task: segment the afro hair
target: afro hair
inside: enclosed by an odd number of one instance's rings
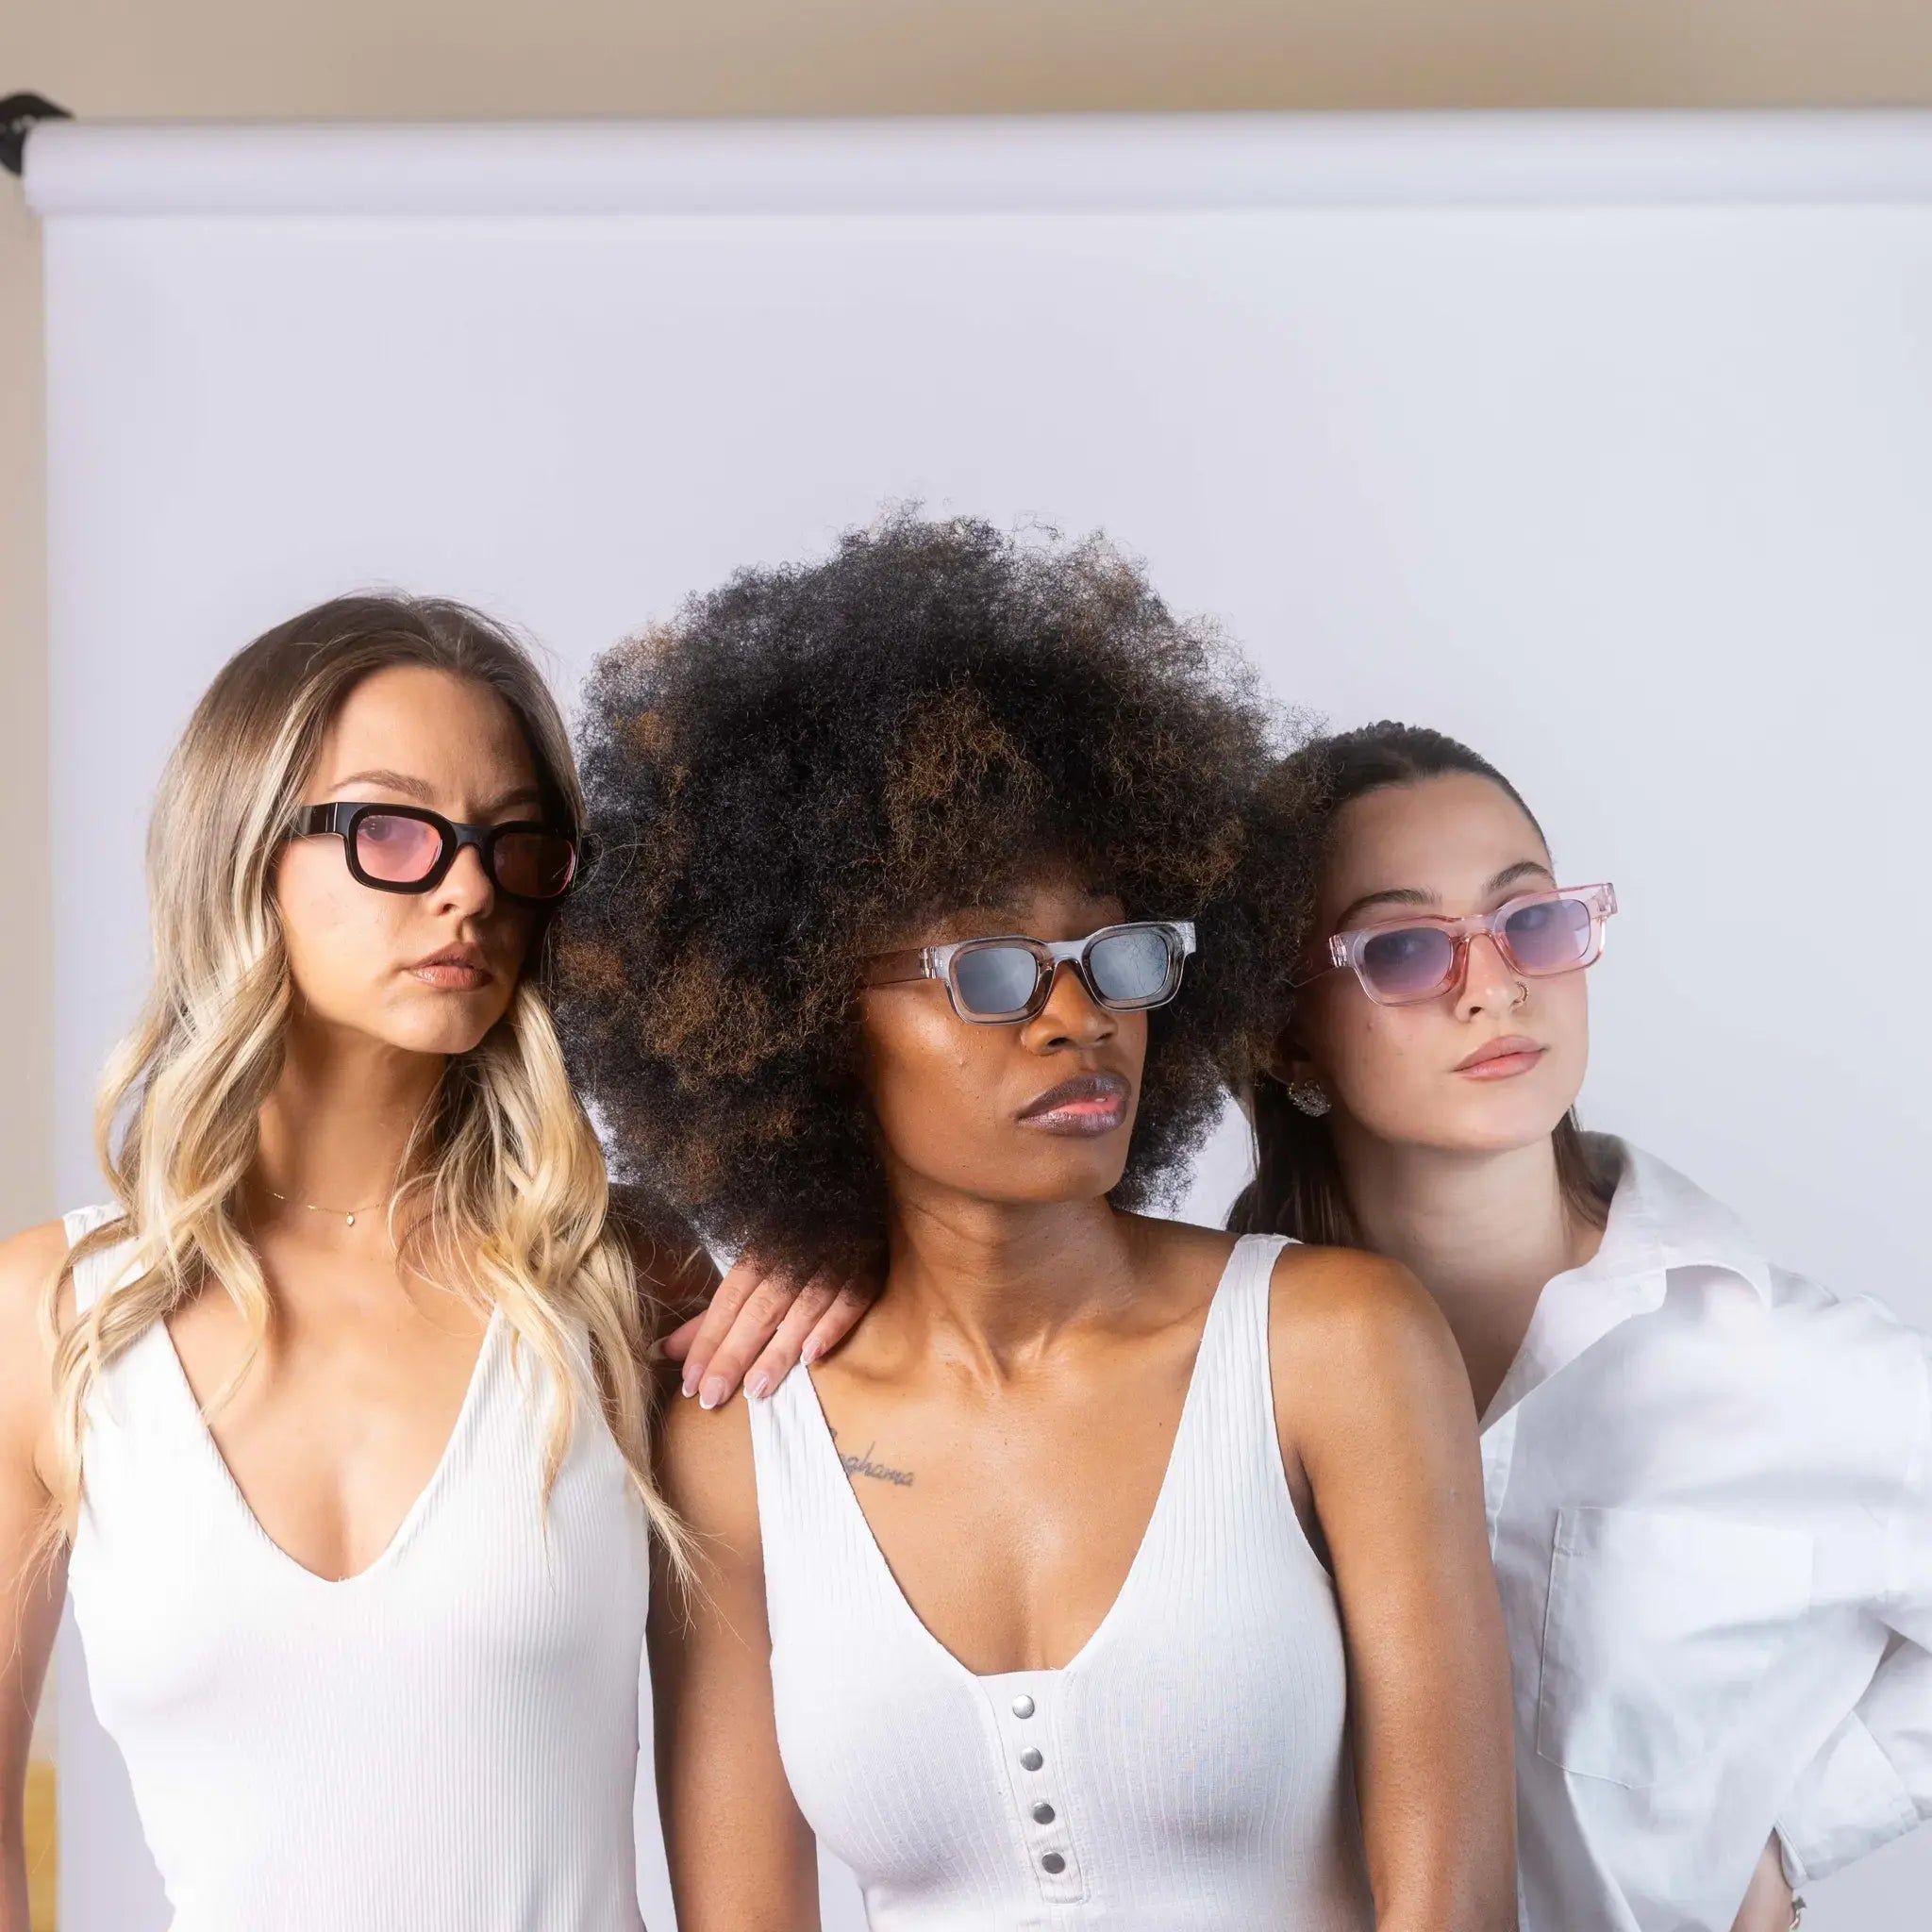
[[[976,520],[930,521],[904,511],[843,539],[824,562],[742,572],[597,662],[579,730],[591,834],[601,854],[558,932],[558,1013],[575,1076],[615,1141],[620,1169],[679,1207],[708,1238],[785,1266],[862,1270],[882,1265],[889,1206],[857,1048],[859,962],[922,924],[1061,871],[1123,902],[1127,917],[1192,919],[1200,944],[1179,998],[1152,1015],[1140,1110],[1117,1206],[1158,1205],[1281,1013],[1307,856],[1297,801],[1265,781],[1291,727],[1211,626],[1172,615],[1134,563],[1102,540],[1013,539]]]

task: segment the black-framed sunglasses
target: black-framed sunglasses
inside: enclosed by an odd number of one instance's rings
[[[931,978],[943,983],[957,1016],[974,1024],[1012,1024],[1031,1019],[1045,1008],[1058,964],[1072,964],[1097,1005],[1116,1012],[1145,1010],[1170,1002],[1179,991],[1186,959],[1196,950],[1195,927],[1190,922],[1148,922],[1113,924],[1079,940],[1047,942],[1022,936],[990,937],[875,956],[865,962],[864,984],[874,987]]]
[[[544,905],[562,899],[579,872],[580,843],[573,835],[538,822],[519,821],[485,825],[455,823],[425,808],[358,802],[331,802],[299,808],[291,824],[291,837],[335,835],[341,839],[350,874],[359,883],[374,890],[402,893],[426,893],[441,882],[465,846],[475,849],[486,874],[498,891],[518,902]]]

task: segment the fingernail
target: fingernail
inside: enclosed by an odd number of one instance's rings
[[[755,1401],[764,1398],[770,1391],[772,1385],[770,1376],[762,1371],[757,1371],[748,1377],[744,1386],[746,1399]]]
[[[716,1407],[724,1400],[727,1392],[722,1381],[717,1378],[711,1378],[703,1383],[699,1396],[700,1407],[707,1410]]]
[[[685,1397],[690,1397],[696,1393],[697,1385],[693,1376],[688,1374],[682,1381],[682,1392]]]
[[[824,1353],[823,1345],[817,1340],[811,1340],[805,1344],[801,1353],[801,1362],[808,1367],[813,1365]]]

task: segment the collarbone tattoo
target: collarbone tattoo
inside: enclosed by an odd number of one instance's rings
[[[848,1477],[862,1475],[902,1488],[914,1486],[915,1476],[913,1472],[876,1462],[873,1458],[874,1441],[863,1453],[855,1454],[839,1450],[840,1459]],[[836,1446],[839,1440],[838,1429],[826,1425]]]

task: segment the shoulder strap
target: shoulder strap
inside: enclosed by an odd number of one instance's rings
[[[1274,1434],[1270,1333],[1272,1278],[1276,1258],[1289,1241],[1278,1235],[1243,1236],[1230,1255],[1208,1313],[1188,1397],[1199,1445],[1189,1445],[1183,1459],[1204,1457],[1203,1471],[1214,1464],[1213,1481],[1225,1480],[1224,1457],[1234,1457],[1240,1466],[1257,1455],[1265,1463]]]
[[[76,1312],[85,1312],[120,1280],[127,1266],[134,1243],[129,1240],[82,1258],[75,1266],[74,1274]],[[110,1204],[72,1210],[62,1218],[71,1249],[88,1235],[121,1219],[121,1208]]]
[[[1264,1365],[1268,1362],[1273,1276],[1276,1261],[1291,1239],[1278,1235],[1249,1235],[1241,1239],[1231,1261],[1222,1298],[1228,1302],[1229,1327],[1239,1334],[1241,1354]]]
[[[768,1397],[749,1404],[755,1477],[768,1599],[775,1619],[785,1602],[809,1603],[829,1577],[841,1579],[839,1588],[874,1596],[874,1569],[883,1567],[842,1462],[842,1445],[836,1442],[806,1368],[795,1367]]]

